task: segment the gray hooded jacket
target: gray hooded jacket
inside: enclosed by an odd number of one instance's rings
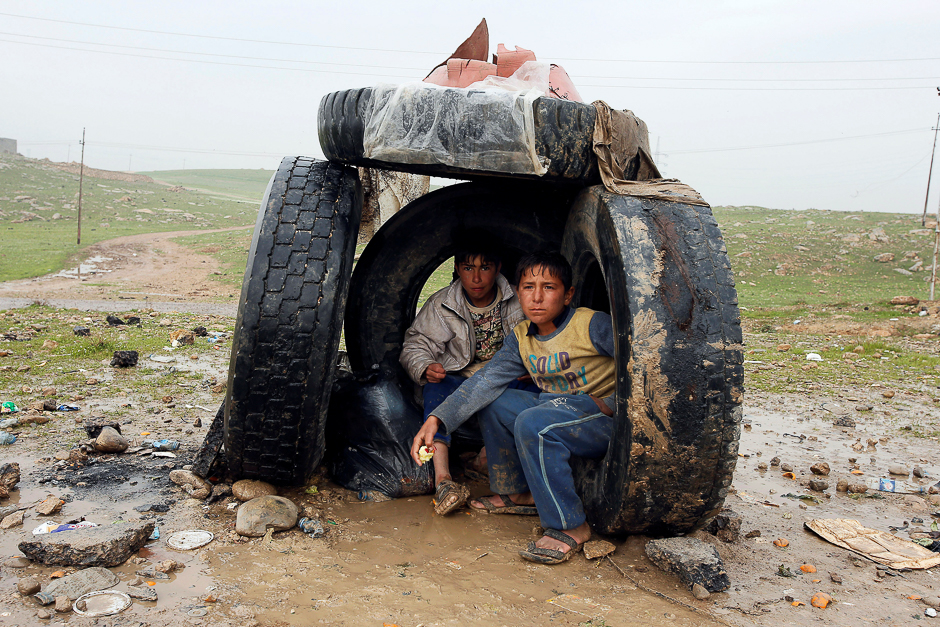
[[[419,312],[410,328],[406,332],[400,358],[400,362],[412,380],[421,385],[426,384],[425,371],[431,363],[440,363],[447,372],[459,372],[471,363],[475,352],[475,340],[469,308],[460,281],[456,279],[451,285],[433,294]],[[525,318],[518,299],[506,278],[500,273],[496,278],[502,300],[502,327],[505,336],[511,335],[513,327]]]

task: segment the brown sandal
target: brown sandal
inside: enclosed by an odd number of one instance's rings
[[[443,480],[438,486],[435,493],[435,499],[434,508],[436,513],[440,515],[446,515],[458,509],[465,504],[470,495],[469,489],[465,485],[459,484],[451,480]]]
[[[491,495],[475,499],[470,504],[471,509],[493,514],[538,515],[537,508],[533,505],[520,505],[511,500],[509,496],[504,494],[498,495]],[[492,496],[499,496],[503,503],[501,507],[492,502]],[[482,507],[473,506],[473,502],[481,503]]]

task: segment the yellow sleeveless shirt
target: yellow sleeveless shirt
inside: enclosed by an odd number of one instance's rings
[[[562,331],[549,340],[540,340],[534,335],[527,335],[530,322],[526,320],[518,324],[513,331],[518,341],[521,360],[529,371],[535,384],[545,392],[563,394],[590,394],[601,399],[613,394],[615,386],[615,363],[613,358],[599,355],[589,336],[589,324],[595,311],[587,308],[578,308]]]

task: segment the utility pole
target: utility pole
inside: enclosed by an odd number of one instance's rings
[[[933,255],[933,260],[931,272],[930,289],[930,300],[934,301],[936,279],[938,256],[938,251],[940,251],[940,203],[938,203],[937,217],[937,221],[935,224],[935,243]]]
[[[80,176],[80,183],[78,205],[78,213],[77,244],[80,245],[81,239],[81,226],[82,204],[82,190],[83,186],[84,158],[85,136],[85,128],[83,128],[83,132],[81,144],[82,148],[81,153]],[[80,265],[79,267],[79,273],[80,271]]]
[[[924,227],[929,196],[929,192],[932,175],[932,168],[934,160],[935,151],[937,139],[937,131],[940,130],[940,113],[938,113],[938,118],[936,126],[932,129],[935,133],[931,158],[928,176],[927,190],[924,209],[922,215],[922,225]]]

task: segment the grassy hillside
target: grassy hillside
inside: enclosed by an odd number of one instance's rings
[[[37,276],[63,269],[67,260],[81,249],[76,242],[78,209],[79,176],[57,168],[52,163],[0,153],[0,281]],[[222,228],[255,223],[257,205],[148,182],[135,182],[95,178],[86,175],[83,186],[81,245],[85,246],[116,237],[152,232]]]
[[[230,170],[205,169],[201,170],[175,170],[144,172],[140,173],[159,181],[188,188],[241,199],[259,204],[269,181],[274,172],[269,170],[256,170],[242,169]]]
[[[793,307],[822,305],[849,306],[890,301],[892,297],[903,294],[925,299],[928,295],[933,246],[933,229],[921,228],[920,217],[912,214],[850,213],[821,210],[789,211],[750,207],[715,207],[714,214],[721,227],[735,273],[740,302],[743,307]],[[893,260],[880,262],[874,258],[885,253],[893,255]]]

